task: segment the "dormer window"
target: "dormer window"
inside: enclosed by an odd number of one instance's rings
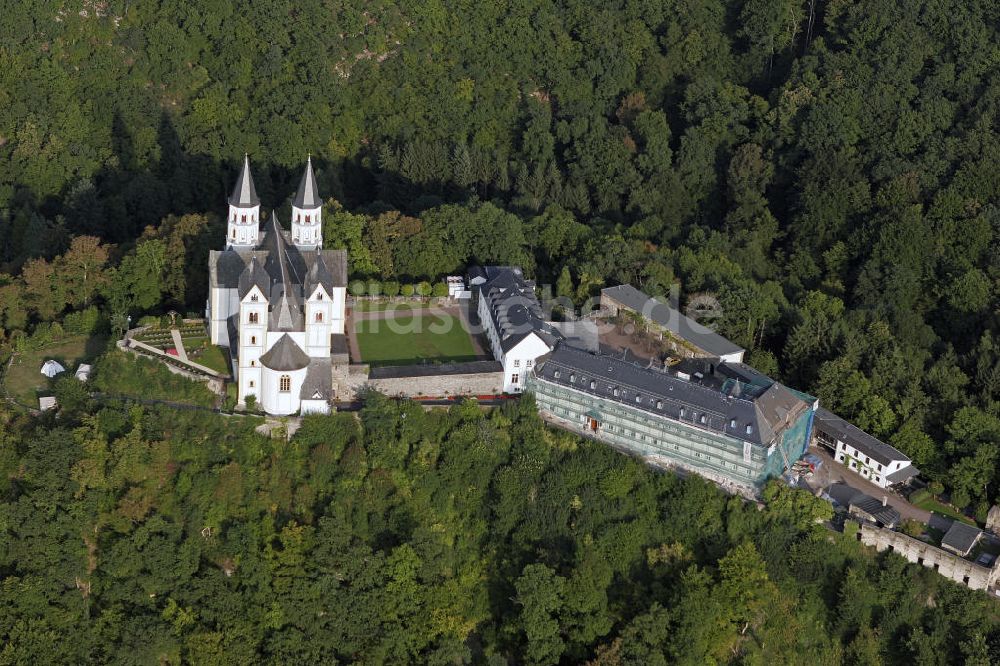
[[[560,377],[560,371],[556,370],[557,371],[554,371],[553,375],[555,379],[559,379]]]
[[[749,435],[753,433],[753,426],[750,424],[749,423],[746,427],[746,434]]]
[[[596,381],[591,381],[590,383],[590,387],[592,390],[596,389],[597,383]]]
[[[570,384],[571,383],[575,383],[575,379],[576,379],[575,373],[571,373],[569,377]]]
[[[703,414],[700,418],[700,423],[702,424],[706,424],[707,422],[707,417]]]
[[[685,416],[686,412],[685,408],[681,407],[683,408],[680,409],[679,416],[683,418]]]
[[[656,406],[656,407],[658,410],[662,410],[663,408],[663,402],[661,401],[657,401]]]
[[[635,397],[636,403],[641,403],[642,401],[642,396],[640,395],[636,395],[636,399]]]

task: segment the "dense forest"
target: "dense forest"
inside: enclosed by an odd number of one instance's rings
[[[657,294],[679,283],[683,300],[709,292],[724,306],[719,330],[749,349],[753,365],[821,398],[828,407],[908,453],[923,472],[981,518],[1000,492],[1000,335],[995,311],[1000,233],[1000,51],[994,2],[848,2],[829,0],[638,0],[618,3],[294,2],[31,1],[0,11],[0,313],[7,341],[86,305],[100,306],[120,329],[127,315],[182,305],[200,311],[205,294],[204,253],[222,237],[217,218],[243,152],[251,153],[260,196],[282,212],[309,151],[320,168],[321,188],[331,199],[326,218],[327,243],[350,248],[354,277],[396,281],[433,280],[477,260],[518,263],[562,296],[582,302],[604,284],[628,281]],[[91,278],[70,285],[59,278],[66,270]],[[88,274],[98,262],[109,274]]]
[[[69,332],[120,331],[133,316],[204,308],[206,251],[221,244],[220,214],[243,153],[250,153],[258,193],[282,218],[310,151],[326,197],[325,242],[350,250],[352,277],[395,285],[434,281],[473,262],[512,262],[581,306],[605,284],[628,282],[657,295],[679,285],[682,303],[710,294],[722,305],[717,329],[749,350],[750,361],[910,455],[926,479],[980,519],[1000,497],[1000,169],[1000,38],[995,1],[629,0],[619,2],[267,1],[2,0],[0,21],[0,357]],[[756,514],[694,481],[655,476],[602,450],[544,433],[524,412],[476,418],[462,410],[419,418],[420,433],[395,421],[401,408],[383,405],[367,411],[361,429],[346,417],[311,425],[286,448],[265,446],[234,424],[152,412],[100,412],[81,421],[31,423],[9,414],[2,445],[2,662],[204,660],[308,661],[323,653],[370,662],[439,661],[504,655],[520,662],[654,663],[653,653],[691,662],[760,660],[940,663],[997,651],[977,599],[887,560],[874,563],[776,507]]]
[[[433,411],[373,395],[359,415],[309,416],[289,442],[254,434],[255,418],[80,403],[57,419],[37,420],[3,413],[0,501],[0,664],[194,664],[309,663],[532,664],[589,663],[595,666],[728,663],[847,664],[964,664],[983,666],[1000,660],[1000,630],[993,601],[893,555],[873,557],[857,542],[816,523],[832,514],[829,503],[776,483],[765,490],[763,507],[724,494],[707,481],[656,472],[608,447],[544,428],[529,397],[487,414],[473,403]]]

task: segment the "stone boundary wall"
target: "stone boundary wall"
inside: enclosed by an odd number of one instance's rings
[[[335,382],[337,386],[337,399],[343,401],[353,400],[364,389],[373,389],[391,397],[427,398],[436,397],[495,395],[503,394],[503,372],[474,372],[416,376],[386,377],[374,378],[370,376],[368,365],[351,365],[347,372],[335,373]]]
[[[434,375],[411,377],[368,378],[367,385],[389,396],[418,397],[438,397],[496,395],[503,393],[503,372],[498,372]]]
[[[985,590],[992,586],[996,579],[997,573],[996,564],[992,567],[986,567],[957,556],[942,549],[899,532],[879,527],[866,522],[861,522],[858,537],[863,544],[875,547],[878,552],[889,550],[898,554],[912,563],[935,569],[942,576],[972,589]]]

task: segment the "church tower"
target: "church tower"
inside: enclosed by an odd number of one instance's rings
[[[241,172],[229,201],[229,211],[227,235],[227,247],[239,249],[251,248],[257,245],[258,241],[260,201],[255,190],[250,168],[248,154],[245,158]]]
[[[291,231],[293,243],[298,247],[304,249],[322,248],[322,201],[319,195],[316,179],[311,162],[311,154],[292,203],[292,218]]]

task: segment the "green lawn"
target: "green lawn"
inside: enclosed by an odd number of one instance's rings
[[[50,380],[39,372],[44,360],[54,359],[60,362],[66,369],[68,374],[72,374],[81,362],[89,362],[105,350],[106,338],[100,337],[77,336],[53,344],[39,350],[32,350],[16,355],[4,376],[4,387],[9,395],[21,404],[37,407],[38,393],[47,393],[50,386]]]
[[[226,353],[219,347],[211,344],[207,336],[193,338],[183,338],[184,347],[189,359],[194,362],[207,367],[227,376],[230,372]]]
[[[417,302],[399,302],[377,301],[359,301],[354,304],[354,309],[359,312],[381,312],[391,309],[398,312],[406,312],[415,309],[420,309],[426,307],[426,304]]]
[[[436,314],[432,316],[420,317],[405,316],[395,318],[391,321],[381,320],[358,321],[354,327],[363,362],[373,365],[402,365],[419,363],[425,361],[471,361],[477,358],[469,335],[464,329],[459,318],[448,315]]]
[[[918,508],[959,520],[971,525],[976,525],[975,521],[960,513],[952,507],[945,504],[932,497],[930,496],[913,504]]]

